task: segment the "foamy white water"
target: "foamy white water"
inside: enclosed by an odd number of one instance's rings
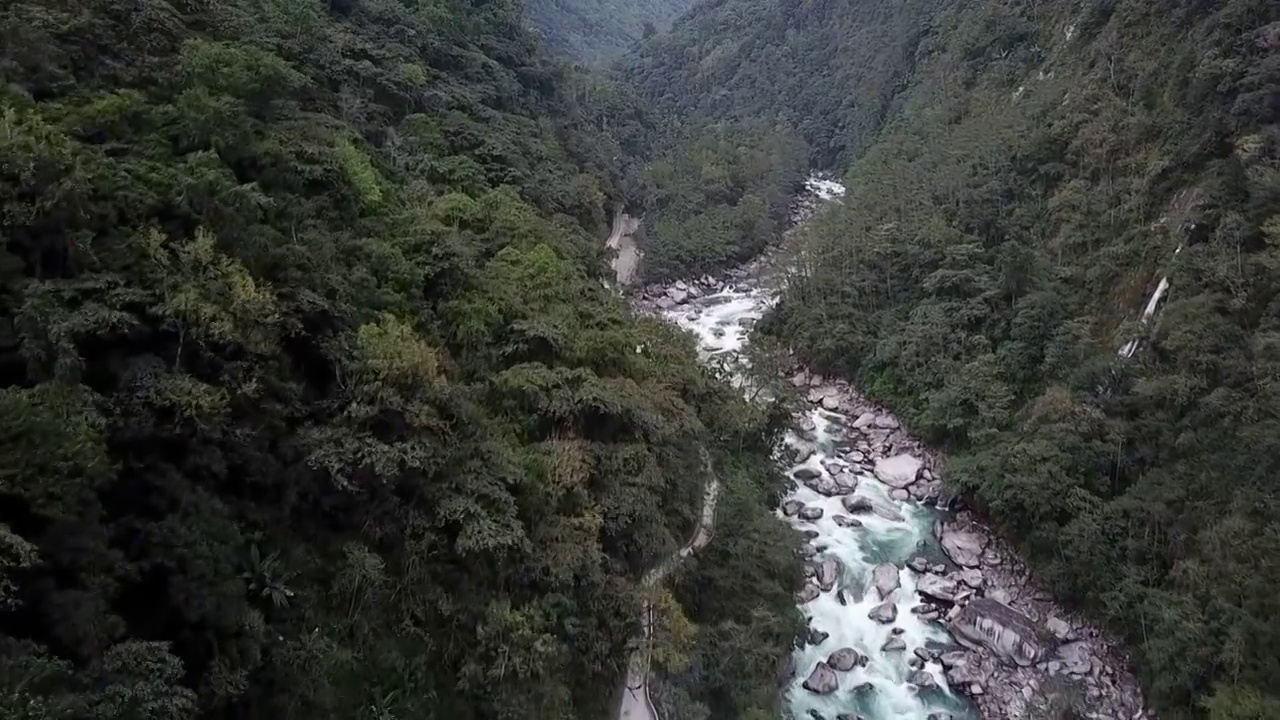
[[[950,691],[941,666],[935,660],[924,664],[923,670],[931,674],[937,687],[923,690],[906,681],[915,668],[908,664],[917,648],[941,648],[952,644],[947,632],[938,623],[924,622],[910,610],[921,602],[915,590],[917,574],[904,566],[916,554],[943,561],[931,530],[937,511],[912,501],[894,501],[887,486],[842,459],[835,447],[852,418],[816,409],[801,418],[784,442],[808,457],[790,471],[805,467],[828,475],[845,469],[858,475],[856,495],[879,507],[880,513],[858,513],[859,527],[841,527],[833,517],[849,515],[839,497],[826,497],[797,481],[786,499],[823,508],[823,516],[814,522],[785,518],[799,529],[816,531],[817,562],[832,556],[841,562],[840,576],[834,589],[800,606],[813,628],[829,635],[818,645],[807,645],[795,653],[796,676],[788,694],[788,710],[796,720],[810,720],[816,713],[827,720],[836,720],[846,714],[871,720],[928,720],[976,717],[968,700]],[[665,318],[696,334],[704,359],[736,360],[748,341],[751,328],[777,300],[773,287],[747,282],[663,311]],[[800,686],[817,664],[836,650],[851,646],[869,661],[851,671],[837,672],[840,687],[832,694],[818,695]],[[897,564],[901,586],[889,596],[897,610],[896,620],[886,625],[871,619],[867,613],[882,602],[871,582],[873,568],[880,563]],[[840,197],[845,189],[830,180],[810,180],[837,186],[822,197]],[[905,644],[905,650],[881,650],[895,636]]]

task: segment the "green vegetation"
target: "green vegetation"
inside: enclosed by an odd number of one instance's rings
[[[917,432],[949,451],[949,477],[1022,548],[1063,600],[1076,604],[1130,640],[1137,670],[1162,717],[1231,720],[1279,716],[1280,534],[1280,195],[1280,17],[1266,0],[1050,3],[1006,0],[846,4],[783,0],[701,4],[669,37],[651,39],[631,61],[628,72],[657,111],[696,122],[750,118],[793,120],[813,149],[814,161],[846,163],[849,196],[809,228],[797,250],[800,269],[767,327],[824,371],[842,373],[897,409]],[[1143,326],[1136,317],[1160,279],[1167,275],[1172,290],[1153,324]],[[1133,359],[1118,358],[1119,347],[1137,335],[1142,343]]]
[[[621,56],[643,37],[669,28],[673,19],[682,14],[693,4],[693,0],[526,0],[528,17],[545,38],[550,50],[585,63],[598,64]]]
[[[0,716],[17,720],[232,718],[599,718],[608,712],[640,620],[642,573],[686,540],[700,506],[704,450],[728,489],[720,521],[730,545],[682,570],[663,607],[684,621],[665,666],[729,651],[743,656],[732,664],[691,663],[686,697],[715,717],[741,717],[777,705],[776,669],[799,629],[790,594],[799,582],[791,535],[771,518],[779,483],[766,459],[785,416],[779,407],[754,407],[697,361],[692,342],[656,320],[639,320],[601,282],[607,211],[642,194],[623,157],[652,133],[618,85],[569,72],[544,58],[514,3],[464,0],[236,0],[217,3],[17,0],[1,9],[0,250]]]
[[[785,128],[741,123],[707,124],[687,131],[681,139],[664,137],[657,142],[664,149],[644,170],[643,179],[647,193],[644,212],[645,224],[642,239],[645,254],[640,268],[643,278],[650,281],[697,276],[747,260],[758,253],[785,228],[791,199],[800,188],[806,171],[804,146],[794,133]]]

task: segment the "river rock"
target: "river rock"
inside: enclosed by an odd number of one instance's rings
[[[822,562],[818,566],[816,576],[820,589],[824,592],[832,590],[839,576],[840,566],[839,560],[834,557],[828,556],[823,558]]]
[[[907,682],[922,688],[931,688],[935,686],[936,682],[932,674],[923,670],[916,670],[908,675]]]
[[[889,624],[894,622],[897,617],[897,609],[895,603],[886,601],[876,606],[869,611],[868,616],[871,619],[882,624]]]
[[[819,662],[814,669],[803,683],[805,689],[813,693],[823,695],[829,694],[838,689],[838,678],[833,669],[824,662]]]
[[[872,575],[873,584],[882,600],[888,598],[900,585],[900,572],[898,567],[890,562],[875,566]]]
[[[804,503],[798,500],[792,499],[784,502],[782,506],[783,514],[788,517],[794,516],[804,507]]]
[[[672,303],[679,305],[680,304],[684,304],[688,299],[688,292],[677,287],[673,287],[668,289],[666,294]]]
[[[878,459],[875,464],[874,473],[878,480],[894,488],[905,488],[915,482],[923,464],[918,458],[908,454],[900,454],[891,457]]]
[[[842,498],[841,502],[846,511],[852,514],[864,512],[873,511],[874,507],[873,503],[868,498],[860,496],[847,496]]]
[[[910,494],[907,490],[898,488],[900,489],[894,489],[890,492],[890,496],[894,501],[904,502],[910,499]]]
[[[954,574],[954,577],[961,583],[976,590],[981,588],[984,582],[984,578],[980,569],[974,568],[966,568]]]
[[[1004,604],[987,597],[974,599],[962,608],[950,625],[953,635],[963,644],[985,647],[997,656],[1025,667],[1031,666],[1043,659],[1047,650],[1039,636],[1035,623],[1025,615]]]
[[[928,598],[951,602],[956,601],[957,583],[953,579],[931,574],[925,574],[920,577],[917,583],[917,591],[922,595]]]
[[[822,495],[829,497],[834,497],[846,494],[850,490],[840,485],[834,478],[826,476],[819,477],[805,481],[805,485]]]
[[[821,471],[807,466],[803,466],[793,470],[793,476],[800,481],[808,481],[822,476]]]
[[[881,647],[881,652],[890,652],[905,651],[907,648],[905,641],[898,635],[894,635],[887,640]]]
[[[1055,616],[1051,616],[1046,619],[1045,624],[1048,630],[1060,641],[1068,641],[1077,639],[1073,628],[1069,623]]]
[[[859,520],[843,515],[833,515],[832,519],[838,527],[850,528],[859,527],[863,524]]]
[[[807,583],[800,592],[797,597],[799,603],[804,604],[812,601],[818,597],[821,591],[817,585],[811,583]]]
[[[861,656],[856,649],[849,647],[845,647],[837,650],[830,654],[826,662],[829,666],[838,671],[849,671],[859,665],[865,664],[869,660]]]
[[[828,394],[821,399],[821,407],[826,410],[834,412],[839,408],[840,400],[839,396],[834,394]]]
[[[864,412],[852,423],[851,427],[855,429],[863,429],[874,425],[876,420],[876,414],[869,412]]]
[[[900,428],[900,423],[894,416],[887,414],[882,414],[875,417],[874,422],[875,426],[882,429],[892,430]]]
[[[924,573],[929,571],[930,563],[926,557],[917,555],[909,559],[906,566],[918,573]]]
[[[798,511],[797,515],[800,519],[808,521],[815,521],[823,517],[824,511],[821,507],[813,506],[805,506]]]
[[[944,528],[941,535],[941,544],[944,551],[951,560],[962,567],[977,567],[981,564],[982,553],[987,544],[987,536],[974,532],[961,531],[951,528]]]
[[[808,637],[807,635],[808,644],[816,646],[822,644],[829,637],[829,633],[810,627],[808,630]]]

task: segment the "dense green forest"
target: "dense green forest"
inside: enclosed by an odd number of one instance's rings
[[[1130,640],[1135,665],[1161,717],[1236,720],[1280,717],[1280,531],[1280,80],[1280,8],[1267,0],[1093,0],[1077,3],[995,0],[824,3],[806,0],[701,3],[669,36],[650,39],[628,62],[628,71],[660,122],[768,119],[795,122],[819,161],[847,168],[845,201],[810,226],[797,250],[800,270],[765,326],[822,370],[854,378],[873,396],[892,405],[920,434],[948,451],[948,477],[1022,549],[1057,593]],[[1172,289],[1151,324],[1137,322],[1143,304],[1166,275]],[[1142,341],[1131,359],[1116,352],[1134,336]]]
[[[800,189],[807,170],[807,149],[797,134],[787,126],[744,122],[724,122],[665,128],[655,136],[652,161],[646,164],[640,174],[640,211],[645,219],[641,240],[645,255],[640,267],[642,278],[649,281],[698,276],[746,260],[760,252],[786,228],[791,200]]]
[[[691,716],[762,717],[778,704],[777,668],[800,628],[790,593],[800,585],[793,536],[771,516],[780,484],[767,459],[786,412],[752,404],[697,361],[692,342],[655,319],[639,319],[601,282],[606,218],[617,203],[644,202],[631,157],[654,133],[623,87],[549,61],[514,2],[485,0],[53,0],[14,0],[0,12],[0,505],[0,716],[14,720],[233,718],[597,718],[607,713],[640,622],[642,573],[688,538],[708,471],[724,483],[718,541],[663,593],[659,669],[669,671]]]
[[[669,28],[673,19],[683,13],[693,4],[693,0],[526,0],[528,18],[540,32],[551,50],[588,64],[599,64],[620,57],[638,40]]]

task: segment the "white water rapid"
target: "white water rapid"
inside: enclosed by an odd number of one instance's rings
[[[940,663],[916,658],[916,649],[940,649],[954,645],[941,624],[922,621],[911,609],[920,603],[916,590],[918,574],[904,566],[911,557],[925,554],[934,564],[946,560],[935,542],[932,527],[939,512],[914,501],[893,499],[890,488],[852,464],[836,446],[852,418],[815,408],[800,418],[785,442],[804,460],[790,471],[802,468],[829,476],[846,470],[859,476],[854,498],[865,498],[876,510],[857,515],[860,525],[846,527],[836,522],[850,523],[841,497],[827,497],[797,481],[786,499],[800,501],[808,508],[822,508],[823,516],[815,521],[785,518],[799,529],[810,532],[818,553],[813,559],[819,563],[828,556],[839,560],[840,568],[835,587],[800,606],[812,629],[828,635],[818,645],[809,644],[794,653],[796,676],[788,692],[788,710],[796,720],[819,717],[829,720],[930,720],[977,717],[968,700],[950,690]],[[664,317],[697,335],[704,358],[725,354],[735,360],[748,341],[750,331],[776,299],[768,278],[743,280],[720,291],[661,311]],[[840,648],[854,648],[866,663],[838,673],[838,689],[819,696],[801,686],[819,662]],[[868,615],[882,601],[872,583],[873,568],[882,563],[897,564],[900,587],[888,596],[896,609],[896,620],[882,625]],[[845,188],[829,180],[814,179],[809,186],[824,199],[840,198]],[[912,662],[931,675],[935,687],[923,689],[907,681],[915,669]],[[895,637],[906,649],[881,649]]]

